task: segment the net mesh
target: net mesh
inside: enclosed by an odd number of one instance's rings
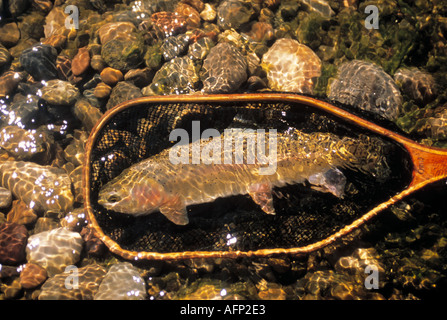
[[[193,121],[200,120],[200,129],[214,128],[222,132],[227,128],[277,129],[280,133],[294,127],[306,133],[315,132],[329,132],[342,136],[358,137],[364,132],[328,115],[305,106],[276,103],[237,103],[223,102],[219,103],[180,103],[170,104],[142,103],[116,113],[101,129],[93,144],[90,161],[91,205],[95,219],[104,233],[124,249],[129,251],[163,253],[189,251],[215,251],[238,250],[244,251],[266,249],[299,247],[314,243],[331,235],[360,217],[370,209],[404,189],[410,180],[410,170],[403,170],[408,167],[408,156],[402,147],[390,141],[384,141],[384,156],[393,173],[384,181],[379,181],[364,173],[350,169],[342,170],[347,179],[346,194],[342,199],[329,194],[314,190],[305,184],[290,185],[273,190],[276,215],[267,215],[246,195],[219,198],[214,202],[188,206],[189,224],[185,226],[174,225],[158,212],[145,216],[135,217],[107,210],[97,203],[98,193],[102,186],[122,172],[126,168],[147,158],[175,144],[169,141],[169,134],[173,129],[182,128],[191,133]]]

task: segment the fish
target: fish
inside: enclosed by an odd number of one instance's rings
[[[280,133],[272,130],[226,130],[222,135],[199,139],[190,143],[177,144],[126,168],[120,174],[102,186],[98,195],[98,204],[109,210],[135,216],[146,215],[159,211],[172,222],[178,225],[188,225],[187,206],[205,203],[234,195],[249,195],[262,211],[268,214],[275,214],[272,192],[272,188],[308,182],[315,185],[316,190],[329,192],[338,197],[342,196],[346,179],[341,170],[348,168],[367,173],[378,178],[385,178],[390,172],[383,152],[385,147],[382,140],[365,136],[354,137],[341,137],[335,134],[322,132],[305,133],[295,128],[291,128],[285,132]],[[198,154],[205,157],[200,161],[193,161]],[[178,161],[182,152],[185,161]]]

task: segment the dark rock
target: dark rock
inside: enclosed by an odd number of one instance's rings
[[[26,256],[26,252],[25,252],[28,235],[28,231],[24,225],[20,225],[13,223],[6,222],[0,225],[0,263],[14,265],[23,262]]]
[[[24,69],[36,80],[48,80],[53,79],[58,77],[58,73],[56,67],[57,50],[52,46],[40,44],[37,44],[33,46],[24,50],[20,56],[20,62]]]

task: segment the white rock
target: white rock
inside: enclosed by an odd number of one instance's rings
[[[28,238],[28,243],[26,249],[27,261],[37,264],[46,269],[49,277],[64,272],[66,267],[70,265],[73,265],[79,261],[83,245],[83,240],[79,233],[71,231],[62,227],[38,233],[33,235]]]
[[[144,300],[147,295],[144,281],[141,277],[137,269],[128,262],[115,264],[111,267],[101,283],[101,284],[93,300]]]

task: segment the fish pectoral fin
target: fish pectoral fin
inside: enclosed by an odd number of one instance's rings
[[[258,183],[260,184],[255,184],[248,187],[248,192],[254,202],[260,206],[262,210],[268,214],[276,214],[273,205],[272,188],[269,183]]]
[[[172,198],[163,204],[159,209],[162,214],[172,222],[178,225],[185,225],[189,223],[186,207],[183,200],[178,196]]]

